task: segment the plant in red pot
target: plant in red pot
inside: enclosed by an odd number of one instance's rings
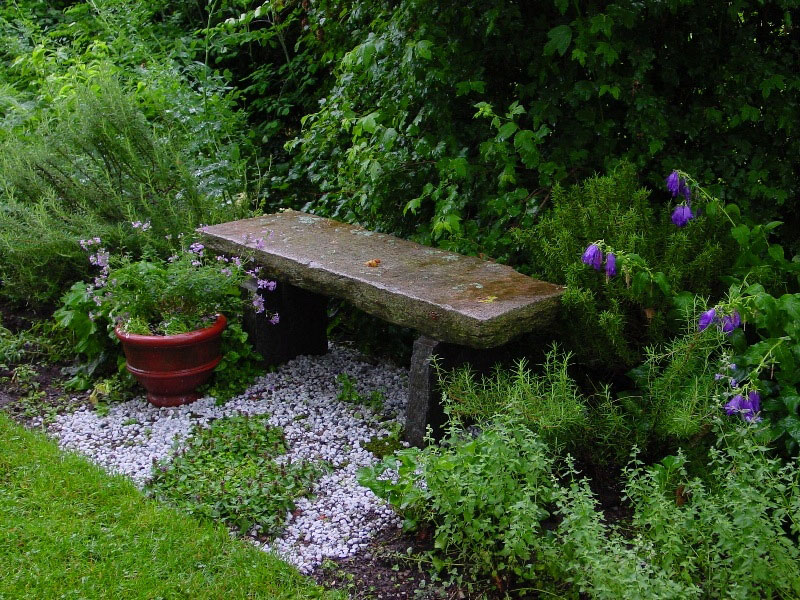
[[[164,261],[153,257],[135,261],[126,258],[114,259],[99,248],[89,259],[103,271],[87,291],[101,314],[114,324],[114,333],[121,343],[126,357],[126,368],[147,391],[147,399],[156,406],[175,406],[192,402],[198,398],[197,388],[206,382],[223,357],[222,335],[228,323],[225,314],[240,315],[242,310],[242,282],[255,273],[243,268],[241,260],[221,257],[209,262],[203,258],[203,245],[195,242],[188,251]],[[277,315],[266,316],[276,321]]]
[[[213,324],[204,328],[180,334],[166,335],[145,335],[126,332],[119,325],[115,329],[115,334],[122,344],[126,359],[126,369],[148,390],[147,398],[153,404],[160,407],[182,405],[198,399],[197,388],[208,380],[222,358],[221,345],[223,332],[228,322],[224,315],[219,314]]]

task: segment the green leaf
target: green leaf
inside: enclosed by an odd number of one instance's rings
[[[543,55],[548,56],[552,55],[557,51],[562,57],[568,48],[572,38],[572,31],[569,25],[561,25],[552,29],[547,33],[549,40],[544,46]]]
[[[475,80],[473,81],[462,81],[456,83],[456,95],[461,96],[466,95],[473,91],[482,94],[485,92],[485,81]]]
[[[787,433],[791,437],[800,443],[800,419],[796,416],[792,415],[784,418],[779,422],[779,426],[783,428]]]
[[[431,47],[433,45],[431,41],[427,40],[419,40],[416,44],[416,51],[417,55],[426,60],[430,60],[432,57]]]
[[[664,141],[659,139],[654,139],[649,142],[648,148],[651,155],[655,155],[656,154],[663,149],[664,145]],[[710,212],[707,208],[707,213],[711,214]]]
[[[375,133],[377,126],[377,118],[380,112],[374,111],[361,118],[357,122],[357,127],[361,126],[360,127],[364,131],[368,133]]]
[[[782,246],[775,244],[768,246],[768,253],[770,257],[779,262],[784,260],[784,250]]]
[[[671,292],[671,288],[667,279],[666,275],[662,272],[658,272],[653,275],[653,280],[658,286],[667,297]]]
[[[800,323],[800,294],[785,294],[779,298],[777,302],[779,309],[787,314],[791,320]]]
[[[515,123],[510,121],[501,126],[496,137],[500,141],[504,141],[507,139],[518,129],[518,125]]]
[[[745,246],[749,243],[750,237],[750,230],[747,226],[742,224],[736,227],[731,230],[731,234],[740,246]]]
[[[574,48],[571,55],[572,59],[578,62],[581,66],[585,66],[586,59],[588,55],[585,51],[579,48]]]
[[[534,168],[538,165],[539,159],[539,153],[536,142],[534,139],[534,132],[526,129],[518,131],[514,137],[514,144],[515,148],[519,154],[524,165],[529,168]]]
[[[449,160],[449,168],[456,178],[462,179],[466,177],[468,173],[468,169],[469,165],[467,160],[462,157],[457,158]]]
[[[385,151],[390,151],[394,144],[394,142],[398,136],[398,133],[396,129],[390,127],[385,130],[382,137],[382,144]]]
[[[619,99],[620,91],[619,87],[615,85],[611,86],[604,84],[602,84],[599,89],[598,97],[601,97],[606,94],[610,94],[614,99]]]
[[[783,405],[785,406],[789,413],[793,415],[797,413],[798,409],[800,406],[800,396],[795,395],[791,395],[782,397]]]
[[[604,13],[600,13],[592,17],[590,21],[590,33],[595,34],[601,32],[609,39],[612,35],[613,19]]]
[[[644,271],[637,271],[633,277],[631,288],[634,294],[640,294],[645,291],[651,282],[651,279],[648,273]]]

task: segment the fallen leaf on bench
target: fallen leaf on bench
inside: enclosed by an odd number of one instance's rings
[[[377,267],[381,264],[381,260],[379,259],[372,259],[364,263],[366,266],[371,267]]]
[[[487,296],[487,297],[479,299],[476,301],[483,303],[490,303],[494,302],[497,298],[497,296]]]

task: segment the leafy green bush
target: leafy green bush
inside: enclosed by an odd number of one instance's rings
[[[187,442],[187,448],[173,458],[154,467],[153,476],[147,486],[148,493],[193,515],[224,521],[245,533],[257,526],[259,534],[271,537],[278,533],[288,512],[294,509],[294,499],[310,493],[313,482],[319,471],[319,466],[279,461],[280,456],[286,453],[282,429],[266,425],[267,415],[256,416],[237,416],[214,421],[209,428],[198,428]]]
[[[404,527],[412,529],[427,524],[433,525],[434,550],[428,555],[436,571],[452,570],[455,565],[468,566],[469,577],[475,579],[506,576],[509,572],[525,579],[530,574],[528,568],[546,537],[542,522],[549,516],[548,507],[554,498],[553,459],[544,443],[518,420],[497,418],[473,440],[452,428],[443,446],[429,446],[422,450],[415,448],[401,450],[374,468],[360,471],[359,482],[398,508],[405,519]],[[397,470],[396,481],[386,473],[386,469]]]
[[[3,61],[0,67],[0,106],[2,157],[0,164],[0,292],[18,302],[49,304],[73,282],[86,274],[75,243],[88,235],[100,235],[111,249],[139,253],[145,236],[135,236],[127,223],[138,221],[152,223],[148,244],[166,256],[177,246],[177,237],[201,224],[233,219],[247,214],[251,200],[244,159],[251,150],[242,114],[233,109],[234,95],[222,77],[192,60],[192,35],[180,31],[165,15],[165,1],[121,3],[117,0],[71,3],[61,11],[40,0],[27,0],[0,8],[0,33]]]
[[[688,476],[682,454],[666,458],[650,468],[634,462],[627,472],[626,494],[634,509],[632,525],[641,536],[638,546],[642,549],[653,548],[647,559],[653,566],[671,575],[674,580],[690,582],[697,586],[696,594],[700,597],[750,598],[757,597],[790,597],[800,595],[800,550],[797,541],[800,530],[800,472],[796,463],[785,464],[773,456],[753,438],[751,431],[741,430],[720,436],[717,447],[710,450],[708,456],[709,477],[705,480]]]
[[[756,423],[734,431],[717,419],[718,442],[706,455],[707,469],[703,477],[690,477],[681,451],[650,468],[635,460],[625,470],[625,495],[634,514],[629,522],[608,524],[585,478],[581,480],[570,459],[562,470],[546,446],[526,428],[508,418],[498,417],[473,439],[451,430],[445,446],[399,451],[376,468],[361,473],[361,481],[398,510],[409,528],[433,526],[434,547],[428,555],[434,572],[461,573],[488,586],[489,582],[515,598],[534,590],[571,598],[712,598],[795,597],[800,591],[800,470],[796,462],[784,463],[756,441],[761,434]]]
[[[68,282],[87,274],[77,241],[89,234],[103,237],[109,249],[125,248],[132,253],[141,254],[144,243],[165,256],[177,245],[180,236],[205,222],[223,220],[236,214],[235,210],[199,193],[192,176],[181,161],[180,153],[167,139],[157,139],[141,112],[114,80],[99,80],[77,91],[75,97],[55,110],[62,111],[57,121],[43,125],[34,135],[8,140],[4,146],[0,174],[8,192],[0,206],[0,276],[3,280],[3,293],[12,299],[45,302],[52,301]],[[143,235],[130,226],[134,222],[149,222],[149,231]]]

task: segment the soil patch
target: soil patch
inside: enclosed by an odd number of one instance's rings
[[[414,558],[431,547],[427,536],[406,534],[398,530],[384,530],[378,534],[369,547],[355,556],[343,559],[325,561],[313,575],[314,579],[323,586],[346,590],[352,600],[435,600],[468,599],[468,595],[454,587],[446,588],[432,581],[424,565]]]
[[[45,423],[59,414],[66,412],[72,412],[89,403],[87,392],[73,392],[64,390],[63,383],[62,365],[38,365],[22,363],[11,366],[0,365],[0,408],[21,424],[28,427],[36,426],[43,418]]]

